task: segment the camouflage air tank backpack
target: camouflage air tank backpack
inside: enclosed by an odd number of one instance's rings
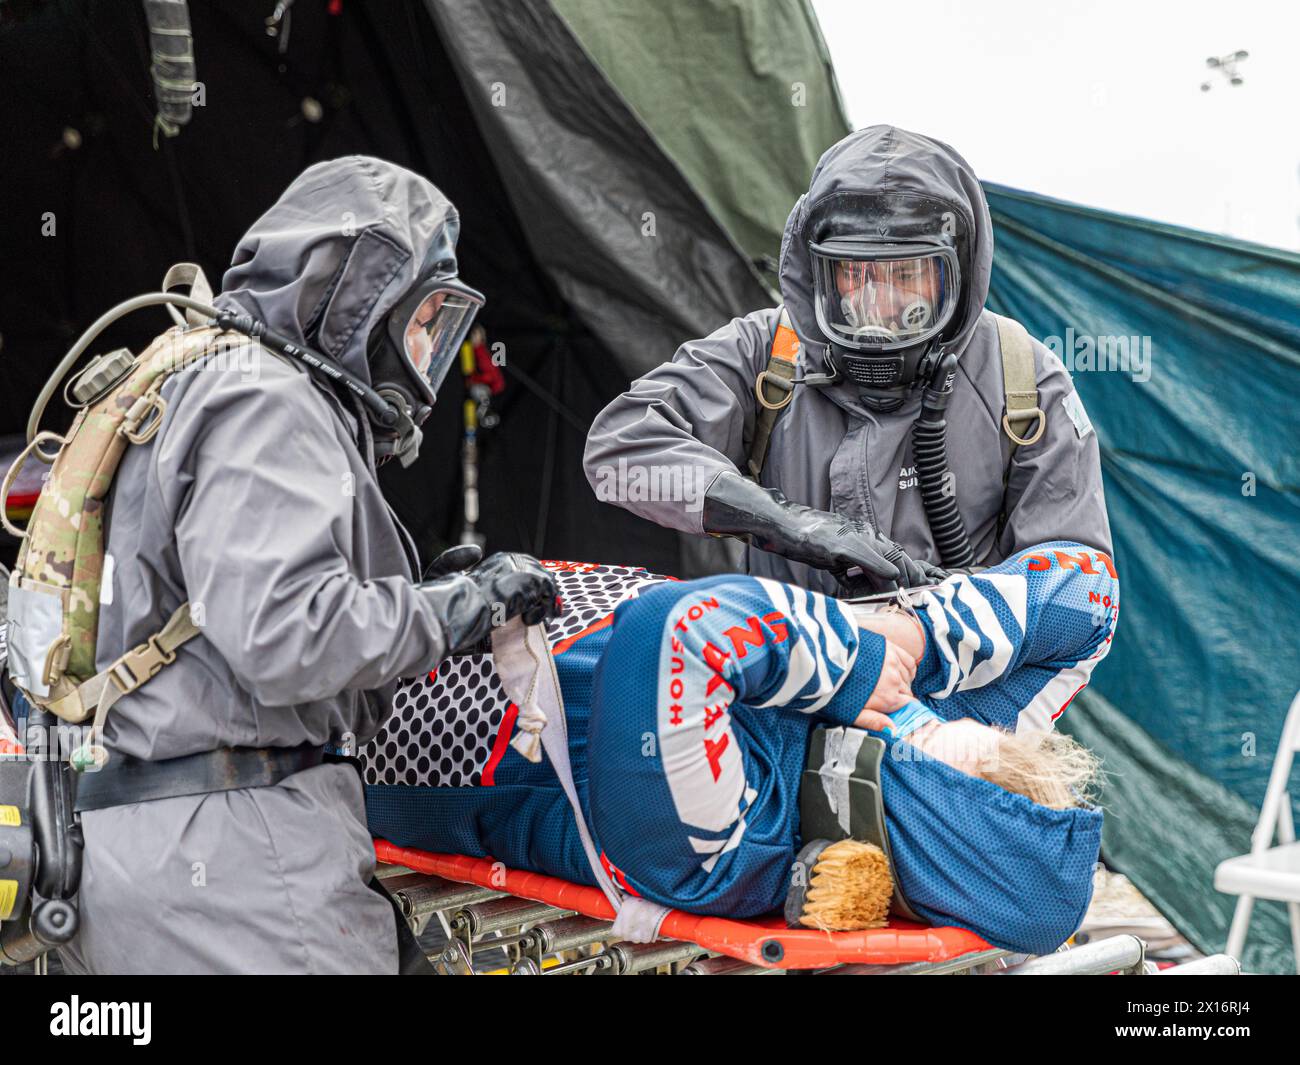
[[[105,555],[105,507],[114,476],[127,447],[149,443],[160,427],[167,404],[160,392],[167,379],[210,351],[221,329],[179,324],[161,335],[137,358],[124,348],[97,358],[72,381],[70,404],[79,410],[66,436],[39,431],[11,466],[0,488],[0,521],[22,541],[9,584],[8,669],[15,686],[34,704],[69,722],[80,723],[94,715],[93,735],[74,759],[103,759],[102,748],[95,747],[107,711],[118,698],[135,690],[176,659],[176,648],[199,633],[186,602],[179,605],[160,630],[101,670],[96,669],[96,645]],[[3,506],[21,465],[33,456],[52,465],[25,530],[13,526]]]

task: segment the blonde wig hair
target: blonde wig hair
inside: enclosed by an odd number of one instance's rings
[[[1064,809],[1093,803],[1100,781],[1100,762],[1094,754],[1071,737],[1055,731],[1035,731],[1027,733],[1001,733],[995,753],[981,763],[978,773],[981,777],[1009,791],[1023,795],[1037,804],[1056,809]]]

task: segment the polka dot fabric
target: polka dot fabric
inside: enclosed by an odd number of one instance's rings
[[[547,623],[547,634],[553,648],[559,649],[566,640],[571,640],[596,624],[609,618],[619,603],[635,594],[641,587],[666,580],[639,567],[562,562],[544,562],[543,566],[552,572],[556,579],[565,609],[561,616]]]
[[[396,693],[393,712],[363,754],[365,781],[371,784],[401,784],[413,786],[452,787],[479,786],[509,704],[489,655],[465,655],[444,660],[432,675],[402,684]]]
[[[478,653],[451,657],[429,675],[402,683],[395,694],[393,712],[362,754],[366,784],[423,787],[475,787],[481,785],[510,705],[489,654]],[[566,612],[546,624],[548,640],[558,655],[584,634],[609,619],[617,605],[643,587],[666,579],[638,567],[566,562],[542,562],[555,575]]]

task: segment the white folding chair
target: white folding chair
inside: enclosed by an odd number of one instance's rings
[[[1291,803],[1287,789],[1295,753],[1300,750],[1300,694],[1298,692],[1289,709],[1258,822],[1252,836],[1252,848],[1249,854],[1224,860],[1217,866],[1214,883],[1218,891],[1239,896],[1228,938],[1226,953],[1240,960],[1247,935],[1255,898],[1286,901],[1297,968],[1300,974],[1300,844],[1296,840]],[[1280,845],[1274,846],[1275,832]]]

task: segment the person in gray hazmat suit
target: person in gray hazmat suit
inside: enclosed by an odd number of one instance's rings
[[[402,434],[379,432],[350,395],[322,383],[300,363],[254,347],[255,360],[206,361],[167,380],[165,421],[150,444],[128,449],[114,482],[97,653],[100,669],[151,633],[186,599],[201,608],[200,631],[152,681],[116,702],[105,726],[106,767],[82,779],[95,807],[81,812],[85,845],[79,901],[81,929],[62,954],[70,970],[104,972],[396,973],[398,933],[391,904],[371,884],[375,859],[355,766],[327,759],[323,747],[367,742],[387,716],[398,679],[422,674],[514,615],[536,624],[555,609],[555,581],[527,556],[494,555],[470,571],[423,581],[413,546],[380,494],[375,465],[386,456],[410,457],[437,390],[483,298],[456,279],[457,212],[427,179],[377,159],[350,156],[308,168],[243,237],[214,302],[332,358],[404,411]],[[131,803],[132,789],[182,793]],[[444,556],[443,568],[476,559]],[[234,787],[242,777],[263,786]]]
[[[731,535],[747,541],[746,570],[824,592],[870,591],[928,583],[937,571],[991,565],[1032,544],[1066,539],[1110,551],[1096,436],[1062,362],[1015,323],[985,310],[994,242],[983,189],[968,164],[946,144],[893,127],[874,126],[852,134],[825,152],[786,224],[778,269],[784,308],[757,310],[679,348],[673,359],[637,380],[596,418],[588,434],[584,467],[597,494],[661,525],[693,534]],[[629,481],[656,473],[683,492],[634,491]]]

